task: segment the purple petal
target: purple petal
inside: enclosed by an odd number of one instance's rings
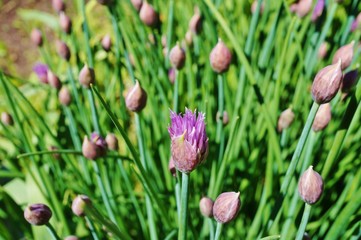
[[[312,14],[311,20],[314,22],[322,15],[324,7],[325,7],[325,1],[323,0],[318,0],[315,6],[314,10]]]

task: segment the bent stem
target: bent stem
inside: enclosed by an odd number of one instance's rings
[[[60,240],[60,238],[57,234],[55,230],[51,224],[49,223],[47,223],[46,226],[48,230],[52,237],[52,239],[56,240]]]
[[[310,215],[311,205],[306,203],[305,202],[305,207],[302,218],[301,223],[296,236],[296,240],[302,240],[303,238],[307,223],[308,223],[309,215]]]
[[[185,240],[187,236],[187,220],[188,200],[188,193],[189,173],[182,173],[181,200],[181,211],[179,229],[178,236],[178,240]]]
[[[215,238],[213,239],[217,240],[221,237],[220,236],[222,230],[223,224],[219,222],[217,222],[216,233],[215,234]]]

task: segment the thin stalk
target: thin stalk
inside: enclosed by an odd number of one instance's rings
[[[93,223],[86,215],[85,218],[87,225],[89,228],[91,234],[94,240],[99,240],[99,237],[98,237]]]
[[[207,218],[207,220],[209,227],[210,236],[210,240],[214,240],[215,236],[214,228],[213,219],[211,218]]]
[[[302,218],[300,226],[299,226],[296,238],[296,240],[302,240],[304,235],[305,231],[308,221],[312,205],[305,203],[305,207]]]
[[[187,239],[187,227],[188,199],[188,195],[189,185],[188,187],[189,181],[189,174],[187,173],[182,173],[181,200],[181,215],[180,219],[178,236],[178,240],[183,240]]]
[[[97,133],[101,134],[100,130],[98,117],[97,110],[95,105],[94,96],[91,89],[87,89],[88,99],[90,103],[91,110],[91,114],[93,123],[94,129]]]
[[[219,240],[223,226],[223,224],[219,222],[217,222],[217,224],[215,236],[214,240]]]
[[[177,112],[178,108],[179,89],[179,72],[176,68],[175,71],[175,78],[174,85],[173,102],[173,111],[176,112]]]
[[[61,239],[57,234],[53,226],[49,223],[47,223],[46,226],[49,232],[52,237],[52,239],[57,240],[61,240]]]
[[[223,121],[224,103],[224,82],[223,84],[224,79],[222,75],[218,74],[217,78],[218,82],[218,109],[219,119],[217,119],[216,141],[218,143],[220,142],[223,128]]]
[[[93,63],[92,51],[91,50],[89,41],[90,37],[89,28],[87,23],[85,7],[85,0],[82,0],[80,5],[82,17],[83,17],[83,29],[85,40],[85,44],[87,56],[88,64],[89,68],[93,68],[94,64]]]

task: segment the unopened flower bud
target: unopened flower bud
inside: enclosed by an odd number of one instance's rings
[[[193,43],[193,33],[189,30],[188,30],[185,35],[185,41],[188,46],[191,46]]]
[[[49,70],[47,65],[40,63],[36,64],[33,68],[34,73],[35,72],[39,79],[41,83],[47,84],[48,82],[48,70]]]
[[[350,28],[351,32],[352,32],[360,28],[361,24],[361,11],[357,16],[355,20],[352,22],[351,29]]]
[[[33,29],[31,33],[31,39],[34,44],[39,47],[41,47],[43,45],[43,41],[42,32],[38,29]]]
[[[320,59],[324,59],[326,57],[328,50],[328,44],[327,42],[323,42],[320,46],[319,50],[318,51],[318,58]]]
[[[340,87],[342,92],[344,93],[348,93],[356,84],[358,79],[358,71],[357,69],[349,71],[345,74],[342,80],[341,87]]]
[[[299,194],[303,201],[311,205],[317,202],[320,198],[323,192],[323,180],[319,173],[313,170],[313,166],[310,166],[301,176],[298,185],[298,190]]]
[[[76,236],[72,235],[65,237],[64,240],[78,240],[80,239]]]
[[[58,98],[60,103],[65,106],[69,106],[71,102],[72,99],[71,96],[69,89],[65,86],[63,86],[59,92],[58,94]]]
[[[281,114],[278,120],[278,123],[277,128],[279,132],[281,132],[285,129],[287,128],[293,123],[295,115],[294,114],[291,108],[287,108],[289,109],[284,110]]]
[[[112,42],[111,44],[111,39],[109,34],[105,35],[102,39],[101,44],[103,49],[107,52],[109,52],[111,48]]]
[[[146,106],[147,98],[147,94],[144,89],[140,86],[139,81],[136,81],[135,85],[129,90],[125,100],[126,104],[126,107],[131,111],[135,112],[139,112]]]
[[[84,66],[81,70],[79,74],[79,81],[82,86],[86,88],[90,88],[90,84],[94,84],[95,80],[95,73],[93,69],[88,67],[89,66],[85,65]]]
[[[254,14],[255,13],[258,6],[258,0],[254,0],[251,6],[251,12]],[[265,6],[263,1],[260,7],[260,13],[261,15],[264,11],[264,8]]]
[[[86,208],[92,207],[92,202],[88,196],[84,195],[78,195],[73,201],[71,207],[74,214],[81,217],[85,216],[86,212]]]
[[[352,42],[340,48],[335,52],[332,63],[334,64],[338,62],[339,58],[342,61],[341,68],[343,70],[350,66],[351,63],[353,58],[353,54],[354,50],[353,50],[355,42],[356,41],[352,41]]]
[[[154,9],[149,3],[145,1],[143,3],[139,13],[140,18],[142,22],[148,26],[153,28],[157,26],[159,22],[159,18],[158,14]]]
[[[90,141],[87,136],[85,136],[83,142],[82,146],[82,150],[83,156],[89,159],[96,160],[96,159],[105,155],[107,148],[107,144],[105,140],[98,134],[94,132],[91,135]]]
[[[71,19],[64,13],[66,12],[60,12],[59,19],[60,26],[63,31],[68,34],[71,33],[72,28],[72,24]]]
[[[49,85],[59,90],[60,89],[62,85],[58,77],[50,70],[48,70],[47,75],[47,77]]]
[[[330,103],[324,103],[326,104],[321,104],[316,114],[312,127],[313,131],[317,132],[322,130],[326,128],[331,119],[331,107]]]
[[[52,0],[52,6],[55,11],[59,13],[59,12],[64,11],[65,11],[65,7],[66,7],[64,2],[62,1],[64,0]]]
[[[200,34],[202,27],[202,19],[198,8],[195,9],[197,9],[191,19],[189,23],[189,29],[192,33],[196,35]]]
[[[49,221],[52,215],[52,211],[51,210],[48,206],[44,204],[39,203],[37,204],[33,204],[27,207],[26,208],[24,212],[24,217],[26,220],[28,222],[33,225],[38,225],[38,226],[47,224]]]
[[[109,149],[112,150],[116,150],[114,151],[118,150],[118,140],[114,133],[108,133],[105,139],[106,142]]]
[[[213,70],[218,73],[222,73],[227,71],[230,65],[232,59],[232,55],[230,51],[226,45],[225,45],[221,39],[220,38],[217,44],[212,50],[210,54],[210,63]]]
[[[300,0],[299,2],[291,5],[290,7],[290,11],[295,13],[301,18],[307,15],[310,11],[312,7],[312,0]]]
[[[222,223],[227,223],[233,220],[237,215],[241,205],[240,196],[239,198],[240,194],[239,192],[227,192],[220,194],[215,201],[213,207],[213,215],[217,222]]]
[[[214,204],[211,198],[207,197],[202,197],[202,198],[199,203],[199,205],[200,211],[203,216],[211,218],[212,216],[213,218],[213,206]]]
[[[172,175],[174,177],[176,177],[176,169],[175,167],[173,158],[171,157],[169,161],[168,167],[169,171]]]
[[[179,70],[183,68],[184,66],[186,57],[184,49],[183,49],[178,45],[180,44],[176,44],[171,50],[169,54],[169,58],[171,63],[175,68]]]
[[[70,50],[66,43],[60,40],[58,40],[56,41],[56,45],[57,53],[60,54],[58,55],[64,59],[64,60],[69,61],[71,55]]]
[[[319,104],[330,102],[337,93],[341,84],[342,78],[341,63],[340,59],[338,62],[332,65],[327,66],[319,71],[315,77],[313,82],[312,89],[312,96],[314,101]]]
[[[318,18],[322,15],[325,5],[325,0],[317,0],[317,2],[314,9],[312,14],[311,19],[314,22],[316,22]]]
[[[139,12],[142,6],[143,2],[142,0],[131,0],[131,2],[134,8]]]
[[[216,119],[218,121],[222,121],[223,125],[227,125],[229,122],[229,117],[227,111],[223,111],[223,116],[221,116],[219,112],[217,112]]]
[[[176,72],[175,67],[174,69],[173,67],[169,69],[168,72],[168,78],[171,84],[174,84],[176,75]]]
[[[1,120],[4,125],[8,126],[12,126],[14,123],[12,116],[8,113],[6,112],[2,112],[1,115]]]

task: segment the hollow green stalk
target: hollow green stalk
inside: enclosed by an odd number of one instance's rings
[[[223,127],[223,121],[224,103],[224,78],[222,75],[218,74],[217,78],[218,82],[218,109],[219,119],[217,119],[216,141],[218,143],[220,143]]]
[[[310,204],[306,203],[305,202],[305,207],[302,218],[296,237],[296,240],[302,240],[304,235],[305,231],[308,221],[311,209],[312,206]]]
[[[189,174],[187,173],[182,173],[182,177],[181,196],[181,206],[180,219],[178,236],[178,240],[186,240],[187,238],[187,224],[188,208],[188,204],[189,178]]]
[[[219,222],[217,222],[217,224],[215,236],[214,240],[219,240],[220,238],[221,233],[223,226],[223,224]]]
[[[52,237],[53,240],[59,240],[61,239],[57,234],[53,226],[49,223],[47,223],[46,226],[49,232]]]
[[[87,225],[94,240],[99,240],[99,238],[96,232],[93,222],[86,216],[83,218],[85,218]]]
[[[179,90],[179,72],[176,68],[175,71],[175,78],[174,85],[173,102],[173,111],[176,112],[177,112],[178,108]]]

